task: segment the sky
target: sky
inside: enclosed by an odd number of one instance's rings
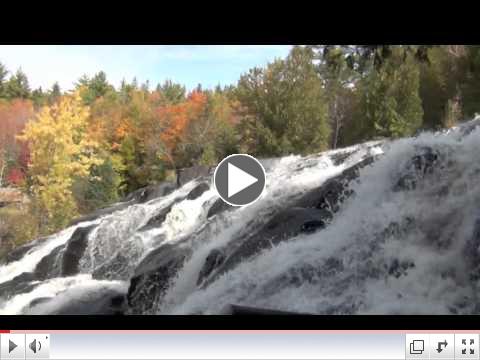
[[[218,84],[223,86],[236,83],[241,74],[256,66],[263,66],[277,58],[284,58],[290,50],[291,45],[142,45],[116,46],[90,45],[86,46],[60,45],[10,45],[0,45],[0,61],[11,73],[20,68],[27,74],[31,88],[34,89],[40,86],[44,89],[51,87],[57,80],[62,90],[71,90],[75,82],[84,74],[90,76],[101,70],[106,72],[108,81],[117,88],[123,78],[130,82],[135,76],[139,84],[149,80],[152,89],[158,83],[168,79],[186,86],[189,91],[201,83],[203,88],[212,88]]]

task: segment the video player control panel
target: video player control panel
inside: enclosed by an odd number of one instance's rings
[[[214,359],[233,360],[368,360],[376,359],[391,360],[480,360],[480,332],[463,333],[459,331],[452,333],[444,332],[366,331],[304,331],[300,330],[282,331],[261,331],[257,330],[241,331],[218,330],[214,331],[183,331],[179,330],[163,331],[103,331],[99,330],[65,331],[48,330],[44,333],[25,330],[0,333],[0,360],[168,360],[210,360]]]

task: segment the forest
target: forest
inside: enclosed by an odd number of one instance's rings
[[[310,154],[376,139],[414,136],[422,131],[449,128],[460,122],[473,118],[480,107],[480,46],[446,45],[439,46],[361,45],[354,46],[310,45],[293,47],[286,58],[275,60],[264,67],[256,67],[243,74],[235,85],[205,89],[200,84],[192,92],[170,79],[157,85],[124,81],[116,88],[110,84],[104,72],[80,77],[73,90],[62,90],[56,82],[51,89],[31,89],[26,74],[20,69],[8,69],[0,63],[0,188],[13,188],[21,191],[26,200],[14,205],[0,205],[0,255],[27,241],[56,232],[69,224],[74,218],[118,201],[128,193],[151,184],[174,179],[176,170],[197,164],[214,165],[228,154],[246,153],[259,157],[275,157],[293,154]]]

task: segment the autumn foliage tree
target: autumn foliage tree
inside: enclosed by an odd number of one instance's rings
[[[31,91],[26,74],[19,70],[13,73],[0,63],[0,186],[16,186],[25,190],[32,200],[29,212],[20,211],[14,219],[25,218],[37,223],[41,234],[52,232],[62,227],[78,214],[84,214],[117,201],[120,197],[145,186],[168,180],[174,180],[177,169],[199,164],[214,165],[226,156],[235,153],[247,153],[260,157],[283,156],[287,154],[308,154],[361,142],[380,136],[392,138],[414,135],[419,129],[435,129],[445,127],[459,120],[462,114],[470,117],[480,112],[478,83],[480,78],[480,47],[444,45],[440,47],[380,45],[317,46],[294,46],[285,58],[275,60],[265,66],[253,68],[242,75],[236,85],[206,89],[200,85],[190,92],[181,84],[168,80],[156,86],[123,80],[118,88],[109,83],[104,71],[78,80],[74,94],[64,93],[54,81],[47,87]],[[34,230],[12,236],[24,240],[33,239]]]
[[[163,145],[163,151],[162,155],[169,161],[174,168],[181,167],[186,165],[185,157],[183,155],[187,148],[189,148],[191,139],[187,138],[187,130],[199,122],[203,115],[207,104],[207,98],[204,93],[197,91],[193,91],[188,96],[186,100],[180,103],[162,106],[158,108],[158,119],[162,129],[160,136],[161,141]],[[195,141],[202,141],[198,137]]]
[[[28,150],[24,144],[16,138],[23,130],[29,118],[33,115],[34,111],[32,102],[28,100],[18,99],[9,102],[0,100],[0,185],[7,183],[18,185],[23,181],[24,175],[29,157]]]
[[[26,127],[19,139],[28,143],[31,155],[31,159],[28,170],[29,180],[29,192],[33,199],[35,211],[39,218],[40,233],[47,233],[65,226],[78,212],[72,191],[72,186],[76,177],[89,177],[91,166],[98,165],[102,162],[97,157],[97,143],[86,136],[89,113],[89,109],[83,105],[82,100],[78,93],[65,97],[57,104],[44,107]]]

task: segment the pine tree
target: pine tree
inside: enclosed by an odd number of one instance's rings
[[[32,91],[31,96],[33,102],[37,108],[41,107],[41,106],[45,105],[46,99],[46,95],[43,91],[42,87],[39,87],[39,88]]]
[[[471,118],[476,115],[480,114],[480,46],[476,45],[467,46],[466,62],[465,67],[466,68],[465,75],[465,80],[461,86],[463,98],[463,111],[466,118]]]
[[[59,85],[58,82],[55,82],[52,86],[52,87],[49,93],[49,102],[51,103],[55,102],[60,98],[61,94],[61,90]]]
[[[244,135],[242,142],[251,152],[258,155],[277,156],[293,153],[306,153],[325,150],[328,146],[331,131],[328,122],[328,115],[325,96],[320,78],[313,63],[314,55],[311,49],[303,47],[294,47],[288,57],[284,60],[276,60],[263,69],[257,68],[250,70],[248,74],[243,75],[238,83],[237,96],[244,108],[243,114],[244,118],[240,126]]]
[[[1,63],[0,64],[0,98],[2,98],[6,97],[6,81],[8,73],[8,71],[5,66]]]
[[[161,93],[168,103],[173,104],[177,104],[183,101],[185,101],[186,97],[186,91],[185,87],[179,84],[174,83],[170,80],[166,80],[163,84],[158,84],[156,90]]]
[[[468,70],[466,51],[465,46],[453,45],[442,45],[430,50],[429,63],[421,65],[420,91],[424,112],[424,127],[428,129],[438,129],[451,126],[457,122],[463,117],[462,112],[462,106],[465,98],[462,92],[467,91],[462,84],[465,84]]]
[[[101,71],[96,74],[90,79],[84,74],[78,81],[76,85],[77,89],[81,89],[81,96],[83,100],[85,105],[90,105],[97,99],[105,95],[110,92],[113,92],[114,90],[113,86],[108,83],[105,72]]]
[[[397,56],[389,59],[381,69],[369,72],[359,83],[361,94],[361,112],[356,124],[358,138],[363,140],[375,137],[400,137],[413,135],[422,124],[423,111],[419,94],[419,72],[418,65],[411,59],[405,62]]]
[[[17,98],[21,98],[26,99],[30,98],[30,89],[28,79],[25,73],[19,68],[16,73],[7,81],[5,85],[5,89],[6,97],[10,99]]]

